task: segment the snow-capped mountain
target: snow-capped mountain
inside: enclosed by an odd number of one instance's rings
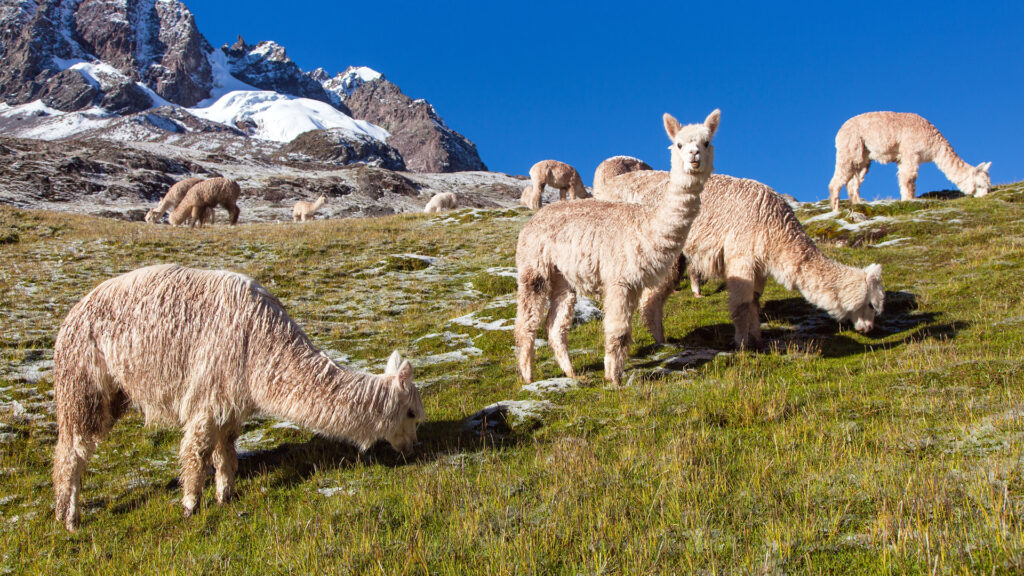
[[[186,141],[193,130],[222,139],[248,138],[284,144],[311,130],[329,130],[331,143],[346,137],[362,143],[348,150],[374,149],[374,158],[405,159],[405,166],[414,171],[486,170],[473,144],[444,123],[429,104],[409,98],[381,74],[367,67],[352,67],[332,77],[322,68],[306,73],[288,58],[285,48],[269,40],[249,46],[240,36],[235,44],[214,49],[199,32],[192,14],[179,0],[0,0],[0,134],[49,140],[88,137],[125,141]],[[375,105],[369,101],[379,95],[387,97]],[[367,149],[367,139],[381,142]],[[213,129],[210,124],[222,124],[226,129]],[[222,150],[234,146],[224,142]]]

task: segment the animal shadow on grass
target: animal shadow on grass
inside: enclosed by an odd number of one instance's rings
[[[820,343],[822,358],[838,358],[878,350],[892,349],[905,344],[940,337],[952,338],[971,324],[963,321],[938,322],[941,313],[917,313],[918,306],[915,294],[899,291],[887,291],[884,313],[876,317],[874,329],[865,336],[877,340],[882,340],[894,335],[905,333],[904,338],[875,343],[862,343],[840,332],[840,324],[802,298],[791,298],[766,302],[763,308],[764,319],[774,323],[792,323],[794,328],[774,328],[763,331],[763,337],[766,345],[783,354],[790,342],[813,340]]]
[[[433,462],[456,454],[476,452],[485,448],[499,448],[517,444],[523,440],[520,435],[506,435],[492,429],[486,434],[466,428],[465,419],[455,420],[429,420],[420,426],[418,433],[418,443],[413,454],[405,456],[392,449],[385,441],[379,442],[361,455],[353,445],[320,436],[316,436],[304,442],[285,443],[269,449],[239,454],[238,479],[269,476],[268,485],[286,487],[303,482],[318,471],[329,470],[349,467],[358,462],[368,463],[388,467],[399,467],[409,464]]]

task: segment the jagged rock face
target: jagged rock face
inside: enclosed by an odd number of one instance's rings
[[[227,55],[231,74],[243,81],[258,88],[316,100],[332,104],[339,108],[342,112],[349,113],[348,108],[330,97],[322,85],[309,74],[305,73],[288,57],[284,48],[272,41],[264,41],[254,46],[247,44],[240,36],[236,43],[229,47],[225,45],[222,49]]]
[[[406,95],[394,84],[382,78],[358,86],[345,100],[355,117],[383,127],[391,133],[388,143],[398,149],[404,159],[408,169],[415,172],[446,172],[487,170],[472,142],[446,125],[430,104],[423,100],[413,100]]]
[[[368,136],[355,135],[346,130],[338,129],[315,130],[304,133],[282,146],[279,153],[293,159],[309,159],[329,164],[342,165],[361,163],[393,170],[405,170],[406,166],[402,157],[398,150],[380,141]]]
[[[65,111],[79,110],[93,105],[111,106],[110,111],[131,112],[149,108],[153,101],[133,83],[142,80],[164,99],[185,106],[190,106],[207,97],[212,86],[212,71],[206,55],[212,49],[196,28],[193,16],[182,3],[175,0],[125,0],[120,2],[104,0],[4,0],[0,15],[0,92],[7,103],[18,104],[38,99],[41,93],[50,94],[51,105]],[[119,70],[125,78],[98,88],[90,84],[92,91],[83,87],[63,70],[54,57],[67,60],[79,59],[89,61],[97,58]],[[77,87],[82,87],[82,95],[73,98],[69,93]]]

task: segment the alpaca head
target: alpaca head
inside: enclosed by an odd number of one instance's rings
[[[865,333],[869,332],[873,329],[875,317],[883,312],[885,294],[881,279],[882,269],[879,264],[872,264],[863,269],[865,291],[850,308],[847,318],[853,322],[855,328],[858,332]]]
[[[983,162],[974,168],[971,178],[967,186],[968,190],[961,190],[966,194],[978,197],[985,196],[989,191],[991,185],[989,173],[991,162]]]
[[[672,143],[669,147],[671,151],[671,164],[673,173],[707,176],[713,171],[714,147],[711,143],[719,125],[721,111],[717,109],[708,115],[703,124],[691,124],[683,126],[672,116],[668,113],[664,114],[663,119],[665,129]]]
[[[326,195],[322,194],[315,202],[321,205],[327,203],[327,199]]]
[[[159,211],[155,209],[150,209],[145,216],[145,222],[150,223],[158,223],[159,219],[163,214]]]
[[[417,428],[425,419],[425,413],[419,392],[412,381],[412,368],[408,360],[403,360],[400,354],[396,350],[390,357],[383,377],[390,380],[389,385],[393,386],[396,400],[390,422],[391,426],[387,432],[385,438],[394,449],[404,455],[410,454],[417,440]]]

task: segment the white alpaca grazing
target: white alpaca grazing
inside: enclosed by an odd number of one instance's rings
[[[456,195],[450,192],[445,192],[434,195],[428,202],[424,209],[424,213],[435,213],[447,210],[455,210],[458,206],[458,201]]]
[[[140,408],[146,419],[184,428],[179,454],[185,516],[196,510],[210,463],[214,466],[217,502],[225,503],[232,495],[237,464],[235,441],[246,418],[259,413],[285,418],[334,438],[347,439],[363,451],[382,438],[404,454],[411,450],[416,440],[416,427],[425,419],[420,395],[412,381],[411,365],[394,352],[383,375],[362,374],[337,365],[315,346],[274,297],[251,278],[230,272],[194,270],[174,265],[158,265],[137,270],[102,283],[73,307],[60,327],[55,343],[53,372],[58,434],[53,470],[56,519],[74,531],[80,518],[79,497],[83,472],[97,446],[128,407]]]
[[[664,114],[664,125],[671,142],[671,179],[659,203],[651,206],[589,199],[551,204],[539,210],[521,231],[517,245],[516,259],[518,270],[517,310],[514,333],[520,372],[525,382],[531,382],[535,334],[547,311],[547,338],[558,363],[567,376],[575,377],[568,350],[568,332],[571,326],[577,292],[603,296],[605,341],[605,378],[616,384],[620,383],[631,338],[631,318],[643,289],[660,285],[678,258],[690,227],[701,206],[700,195],[713,168],[714,150],[711,141],[719,125],[720,112],[716,110],[701,124],[682,126],[670,115]]]
[[[203,181],[203,178],[188,178],[173,185],[159,202],[157,207],[148,211],[145,217],[146,223],[156,223],[169,211],[173,210],[182,200],[190,189],[195,185]]]
[[[897,162],[899,186],[902,200],[914,199],[918,168],[921,163],[932,162],[966,195],[982,197],[988,193],[990,186],[989,170],[992,162],[984,162],[975,167],[962,160],[935,126],[917,114],[889,112],[868,112],[847,120],[836,135],[836,161],[834,175],[829,185],[830,202],[833,210],[838,210],[840,189],[846,185],[852,204],[861,202],[859,191],[872,160],[882,163]]]
[[[662,319],[665,302],[675,289],[684,265],[689,265],[691,289],[699,296],[699,278],[725,278],[729,294],[729,311],[736,331],[735,342],[738,347],[755,347],[761,344],[761,295],[769,275],[789,290],[796,289],[810,302],[838,320],[850,320],[859,332],[869,332],[874,326],[875,314],[881,314],[885,299],[881,266],[873,264],[863,269],[843,265],[825,256],[806,233],[790,207],[778,193],[756,180],[713,174],[708,180],[701,198],[702,207],[683,246],[683,255],[662,284],[645,291],[641,299],[644,320],[656,342],[665,343]],[[637,171],[608,178],[594,193],[597,198],[651,204],[658,202],[669,179],[668,173],[659,171]]]
[[[317,211],[327,202],[327,198],[324,194],[311,203],[306,201],[297,201],[293,209],[293,221],[300,221],[304,222],[308,220],[313,219]]]

